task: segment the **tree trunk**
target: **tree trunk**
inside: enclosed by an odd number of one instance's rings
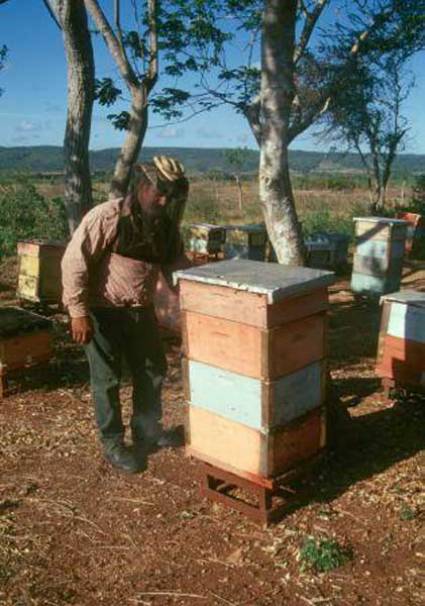
[[[297,217],[288,164],[288,131],[291,107],[294,95],[293,64],[297,0],[265,0],[262,42],[261,116],[262,120],[262,131],[260,157],[259,193],[268,233],[279,262],[288,265],[304,265],[304,249],[301,226]]]
[[[238,209],[241,213],[243,209],[243,195],[241,181],[239,175],[234,175],[238,190]]]
[[[70,232],[73,233],[85,212],[92,207],[92,199],[91,178],[89,162],[89,146],[92,112],[94,97],[94,60],[90,33],[88,27],[86,10],[83,3],[67,0],[62,6],[60,21],[63,29],[63,37],[67,61],[68,87],[68,103],[67,118],[64,142],[65,194],[65,204]]]
[[[127,132],[126,137],[115,165],[114,173],[111,184],[109,195],[110,199],[124,197],[127,193],[133,167],[138,158],[143,141],[147,130],[148,118],[147,96],[144,92],[138,91],[133,93],[129,128]]]

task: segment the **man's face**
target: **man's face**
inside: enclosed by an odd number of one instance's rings
[[[168,201],[167,193],[159,189],[152,184],[146,183],[141,183],[138,192],[138,201],[145,212],[152,215],[161,215]]]

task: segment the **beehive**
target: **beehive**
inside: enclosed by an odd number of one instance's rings
[[[268,239],[266,228],[264,224],[246,224],[242,225],[228,225],[225,227],[226,231],[226,236],[224,246],[224,255],[225,259],[232,259],[234,258],[261,261],[265,261],[266,250]]]
[[[186,238],[188,246],[188,250],[194,253],[201,254],[217,254],[221,252],[225,237],[225,232],[224,228],[216,225],[205,223],[197,223],[195,224],[190,224],[186,229]]]
[[[318,232],[313,234],[305,240],[307,256],[307,265],[310,267],[336,270],[340,270],[346,266],[348,253],[349,237],[344,234],[328,232]]]
[[[399,290],[401,279],[407,229],[407,222],[402,220],[376,217],[354,218],[355,224],[356,248],[353,263],[353,270],[351,282],[351,287],[354,292],[359,294],[380,295]]]
[[[378,375],[384,379],[388,379],[399,385],[418,389],[422,391],[425,387],[425,293],[406,290],[390,294],[381,298],[382,312],[376,371]]]
[[[326,314],[328,307],[327,287],[333,280],[333,273],[305,268],[295,268],[244,260],[230,260],[176,273],[180,283],[180,301],[183,319],[184,376],[186,396],[188,402],[187,447],[188,453],[206,462],[251,480],[274,477],[301,461],[309,459],[324,447],[326,439],[324,401],[326,356]]]
[[[59,303],[61,299],[61,261],[65,248],[65,243],[39,240],[33,241],[25,241],[19,242],[17,248],[19,263],[17,293],[17,297],[21,299],[35,302],[50,303]]]
[[[401,212],[397,214],[397,218],[407,221],[408,224],[405,250],[407,255],[416,256],[422,259],[425,249],[425,218],[419,213]]]
[[[24,369],[47,361],[52,355],[51,322],[43,317],[28,311],[15,307],[0,307],[0,398],[6,386],[6,378],[12,372]]]

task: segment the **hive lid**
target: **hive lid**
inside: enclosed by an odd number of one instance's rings
[[[266,295],[268,303],[274,303],[283,299],[287,298],[333,284],[335,280],[335,276],[333,272],[301,267],[286,266],[275,263],[266,263],[257,261],[243,260],[239,259],[212,263],[173,273],[175,284],[181,279],[228,287],[240,290]]]
[[[420,292],[412,290],[405,290],[387,294],[381,297],[380,302],[382,303],[387,301],[391,302],[395,302],[425,308],[425,292]]]
[[[251,224],[229,224],[222,226],[228,231],[239,231],[249,233],[262,233],[266,231],[265,223],[253,223]]]
[[[393,224],[400,225],[408,225],[408,221],[400,219],[391,218],[385,217],[353,217],[353,221],[359,221],[375,223],[379,223],[393,225]]]
[[[29,311],[16,307],[0,307],[0,337],[7,337],[30,332],[39,329],[47,329],[51,327],[52,323],[49,319]]]

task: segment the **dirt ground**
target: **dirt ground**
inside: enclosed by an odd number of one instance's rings
[[[198,490],[197,463],[186,458],[182,449],[160,451],[150,456],[146,472],[130,477],[115,472],[103,461],[97,444],[88,381],[88,370],[82,351],[68,341],[64,316],[55,316],[55,357],[49,365],[16,384],[17,392],[0,402],[0,604],[7,606],[117,605],[124,606],[259,606],[274,605],[297,606],[422,606],[425,602],[424,476],[425,472],[425,403],[417,399],[395,401],[384,398],[374,368],[379,321],[378,305],[352,299],[347,279],[340,279],[332,291],[329,353],[334,390],[351,417],[319,471],[301,491],[283,521],[265,531],[237,513],[200,499]],[[352,550],[353,560],[330,572],[320,573],[302,569],[299,552],[308,536],[333,538]],[[183,399],[178,342],[167,340],[166,344],[170,368],[164,395],[166,425],[172,426],[183,422]],[[0,304],[12,301],[16,270],[13,260],[0,266]],[[425,271],[417,266],[407,269],[403,285],[425,290]],[[130,390],[126,385],[122,392],[128,417]]]

